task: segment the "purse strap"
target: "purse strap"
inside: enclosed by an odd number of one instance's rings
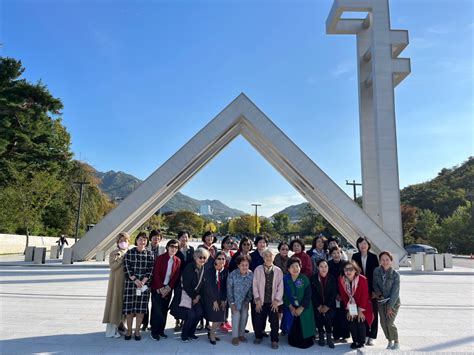
[[[204,271],[204,266],[202,266],[202,269],[200,277],[197,285],[195,289],[196,292],[199,287],[201,283],[203,276],[205,269]]]

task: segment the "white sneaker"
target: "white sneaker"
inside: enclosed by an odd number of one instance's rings
[[[399,350],[400,348],[399,343],[397,342],[395,342],[392,347],[391,349],[394,350]]]
[[[120,338],[121,336],[121,335],[118,330],[117,330],[113,337],[116,338]]]
[[[366,345],[370,346],[374,346],[375,344],[375,340],[369,337],[366,343]]]
[[[386,348],[387,350],[391,350],[393,346],[392,341],[389,341]]]

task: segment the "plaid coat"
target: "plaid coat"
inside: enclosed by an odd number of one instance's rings
[[[133,276],[140,280],[146,277],[148,278],[146,285],[150,287],[152,274],[154,263],[154,257],[152,252],[146,249],[140,253],[135,247],[126,253],[124,259],[124,270],[125,276],[123,300],[123,313],[124,315],[136,313],[147,313],[150,293],[150,289],[147,290],[138,297],[136,293],[137,288],[133,281],[129,278]]]

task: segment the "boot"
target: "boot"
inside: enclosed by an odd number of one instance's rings
[[[332,337],[332,333],[328,332],[326,334],[327,345],[331,348],[334,348],[335,347],[334,342]]]
[[[318,343],[319,346],[325,346],[325,333],[323,332],[319,332],[319,336]]]

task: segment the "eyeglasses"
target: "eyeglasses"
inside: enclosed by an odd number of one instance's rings
[[[233,244],[233,242],[232,241],[228,241],[224,244]]]
[[[206,258],[205,256],[199,256],[198,259],[203,260],[207,259]]]
[[[346,272],[350,272],[354,271],[354,268],[344,268],[345,273]]]
[[[169,248],[176,248],[177,250],[178,246],[179,245],[170,245]]]

